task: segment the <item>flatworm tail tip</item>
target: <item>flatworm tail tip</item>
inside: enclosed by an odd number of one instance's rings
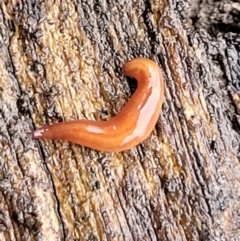
[[[33,139],[36,139],[42,137],[42,135],[44,131],[44,129],[39,129],[35,130],[30,133],[29,133]]]

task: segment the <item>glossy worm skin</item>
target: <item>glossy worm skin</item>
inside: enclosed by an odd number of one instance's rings
[[[117,115],[108,121],[99,121],[83,120],[67,121],[55,124],[38,129],[32,132],[32,137],[38,139],[54,139],[63,140],[75,143],[101,151],[113,152],[114,151],[123,151],[131,148],[137,145],[148,137],[151,133],[158,119],[162,106],[164,91],[164,83],[161,71],[156,63],[149,59],[143,58],[135,58],[125,64],[122,71],[124,75],[130,76],[136,79],[138,83],[137,89],[127,103]]]

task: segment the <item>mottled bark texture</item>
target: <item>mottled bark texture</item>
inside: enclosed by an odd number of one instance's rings
[[[141,0],[137,1],[89,0],[0,0],[0,240],[109,240],[214,241],[238,241],[240,236],[240,171],[239,167],[240,137],[240,6],[239,1],[229,1]],[[129,151],[108,154],[62,141],[33,141],[28,134],[32,129],[47,124],[76,119],[106,120],[115,115],[128,100],[133,89],[121,72],[121,68],[126,61],[139,56],[148,57],[156,61],[162,69],[166,85],[164,106],[155,129],[150,137],[143,143]]]

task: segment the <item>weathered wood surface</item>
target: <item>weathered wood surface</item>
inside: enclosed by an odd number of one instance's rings
[[[0,240],[170,240],[236,240],[240,240],[240,171],[239,167],[240,137],[240,64],[239,60],[240,28],[240,4],[235,1],[157,1],[153,0],[141,1],[101,1],[1,0],[0,11]],[[36,127],[65,120],[80,119],[109,119],[118,112],[131,95],[131,89],[127,80],[121,73],[121,68],[126,61],[137,56],[148,57],[156,61],[163,70],[166,85],[163,110],[153,133],[144,143],[126,152],[106,154],[80,146],[60,141],[33,141],[27,133]]]

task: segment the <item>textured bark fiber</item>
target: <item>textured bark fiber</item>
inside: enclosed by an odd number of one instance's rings
[[[240,82],[240,4],[236,1],[192,1],[176,0],[170,1],[142,0],[138,1],[88,0],[67,1],[39,0],[0,0],[0,240],[65,240],[146,241],[150,240],[171,241],[240,241]],[[105,153],[62,141],[33,141],[28,133],[35,128],[48,124],[77,119],[106,120],[117,114],[130,97],[134,88],[120,70],[126,61],[139,56],[148,57],[156,61],[162,69],[165,82],[165,99],[161,115],[154,131],[146,141],[128,151],[117,153]]]

